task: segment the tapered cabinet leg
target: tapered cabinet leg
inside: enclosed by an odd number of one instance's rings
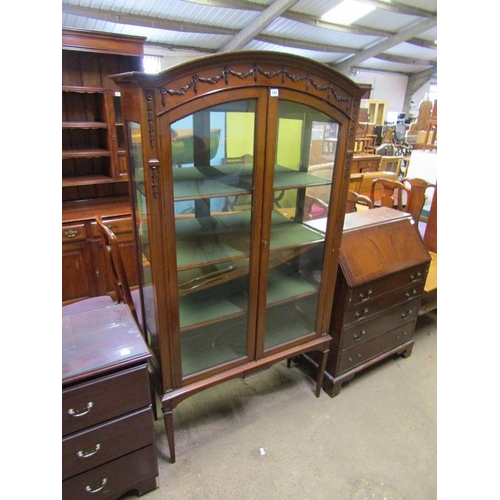
[[[315,393],[316,397],[320,397],[321,392],[326,365],[329,352],[329,349],[325,349],[322,353],[321,361],[319,367],[318,365],[318,370],[316,386],[316,391]]]
[[[168,443],[171,463],[175,463],[176,458],[175,455],[174,429],[173,418],[173,411],[171,410],[164,411],[164,421],[167,439]]]

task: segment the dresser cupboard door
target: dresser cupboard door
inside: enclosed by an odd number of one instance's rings
[[[63,225],[62,230],[62,303],[85,299],[95,295],[95,285],[93,276],[89,271],[92,260],[92,255],[91,250],[86,240],[85,224]]]

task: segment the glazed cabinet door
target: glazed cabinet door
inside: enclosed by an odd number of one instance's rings
[[[259,161],[256,150],[259,118],[264,108],[257,91],[251,91],[243,100],[238,92],[226,93],[223,100],[218,96],[200,100],[195,107],[188,105],[172,113],[165,127],[170,127],[171,147],[171,172],[175,237],[176,273],[170,278],[176,283],[180,356],[178,369],[183,379],[220,366],[240,362],[254,357],[256,304],[252,299],[251,290],[257,290],[257,259],[252,249],[258,240],[260,225],[255,209],[258,183],[256,166]]]
[[[335,168],[335,148],[330,156],[318,164],[315,158],[316,144],[328,138],[330,143],[336,143],[339,131],[339,123],[318,109],[322,106],[313,100],[304,105],[304,95],[276,90],[273,96],[271,91],[268,108],[269,122],[266,141],[267,146],[264,206],[268,209],[264,214],[265,221],[262,240],[261,267],[261,285],[259,294],[258,335],[259,343],[256,355],[261,356],[288,345],[319,336],[327,326],[322,323],[324,296],[322,285],[325,263],[325,244],[332,198]]]

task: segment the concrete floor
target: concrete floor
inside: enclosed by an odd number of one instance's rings
[[[276,365],[267,373],[248,380],[232,380],[198,394],[182,402],[174,412],[177,461],[174,465],[168,462],[168,447],[161,418],[155,423],[159,458],[158,489],[143,496],[147,500],[165,499],[188,500],[234,499],[247,500],[429,500],[437,498],[437,310],[419,318],[415,335],[415,343],[411,357],[390,359],[356,377],[333,399],[323,392],[319,399],[314,396],[314,382],[306,371],[295,364],[288,370],[285,362]]]

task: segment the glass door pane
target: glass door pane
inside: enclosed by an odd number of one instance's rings
[[[212,107],[184,117],[171,124],[173,183],[176,237],[179,314],[183,377],[243,357],[247,354],[247,335],[252,199],[254,165],[253,160],[255,128],[255,100],[242,100]]]
[[[145,186],[141,130],[139,124],[134,122],[128,122],[128,137],[131,167],[130,171],[133,181],[134,190],[132,194],[135,213],[138,253],[140,266],[141,294],[142,292],[141,302],[137,312],[139,320],[147,337],[148,342],[157,355],[157,334],[155,308],[150,260],[149,241],[147,196]]]
[[[265,341],[263,346],[267,349],[315,332],[317,307],[322,273],[325,235],[328,218],[338,125],[324,114],[304,105],[282,100],[278,106],[278,126],[273,191],[274,198],[271,219],[271,232],[267,289]]]

